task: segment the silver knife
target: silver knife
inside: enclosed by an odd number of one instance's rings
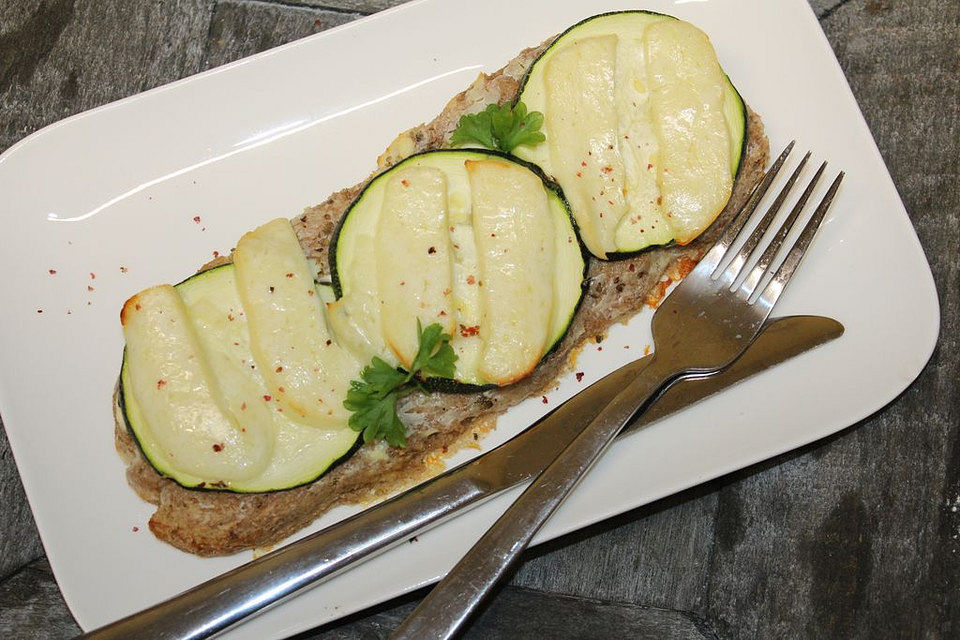
[[[436,525],[461,511],[539,474],[562,451],[583,425],[587,424],[646,363],[649,356],[622,367],[568,400],[521,434],[488,453],[410,489],[382,503],[190,589],[159,604],[81,636],[89,640],[148,638],[160,640],[198,640],[213,636],[305,589],[313,586]],[[731,385],[843,334],[843,326],[833,319],[817,316],[793,316],[770,321],[746,352],[726,370],[709,378],[680,382],[661,396],[626,432],[635,431]]]

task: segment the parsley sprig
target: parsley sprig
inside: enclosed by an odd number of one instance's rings
[[[453,133],[450,142],[454,147],[474,142],[488,148],[510,153],[516,147],[522,145],[534,146],[544,141],[546,137],[539,130],[543,123],[543,114],[537,111],[529,112],[522,102],[514,104],[507,103],[503,105],[489,104],[483,112],[461,116],[457,128]]]
[[[353,380],[343,405],[352,412],[348,424],[354,430],[363,433],[364,443],[383,438],[390,446],[403,447],[406,443],[406,429],[396,412],[396,405],[399,400],[419,386],[421,379],[431,376],[451,378],[454,374],[457,357],[450,344],[451,336],[443,332],[442,325],[435,323],[423,328],[417,320],[418,350],[409,372],[396,368],[378,357],[373,358],[371,364],[362,369],[361,380]]]

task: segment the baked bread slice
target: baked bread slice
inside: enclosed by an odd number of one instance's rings
[[[513,385],[473,394],[413,393],[402,401],[399,411],[408,428],[407,448],[387,450],[383,443],[363,446],[358,452],[314,482],[294,489],[269,493],[247,494],[186,489],[157,473],[144,458],[127,427],[115,393],[116,447],[127,465],[127,479],[138,495],[157,506],[148,526],[157,537],[185,551],[208,557],[273,545],[306,526],[333,507],[342,504],[367,504],[442,471],[444,456],[464,446],[470,446],[492,427],[501,413],[526,398],[544,393],[572,364],[576,354],[588,342],[604,334],[612,324],[624,321],[663,296],[667,279],[679,279],[692,268],[736,210],[744,204],[768,160],[768,145],[760,118],[750,110],[744,155],[729,203],[712,227],[688,245],[658,247],[626,260],[611,262],[589,261],[589,287],[581,307],[561,344],[530,376]],[[522,78],[533,61],[553,41],[552,37],[539,46],[525,50],[495,73],[482,75],[467,89],[453,98],[435,119],[401,134],[378,159],[378,173],[413,153],[445,147],[461,115],[478,112],[491,103],[504,103],[515,99]],[[328,248],[339,218],[368,181],[338,192],[292,221],[303,249],[325,275],[328,271]],[[204,268],[230,260],[222,257]]]

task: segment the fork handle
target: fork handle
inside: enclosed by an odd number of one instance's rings
[[[652,400],[679,378],[682,371],[671,370],[661,365],[654,354],[650,364],[608,404],[534,481],[418,606],[391,636],[391,640],[444,640],[452,638],[528,545],[534,536],[632,418]]]

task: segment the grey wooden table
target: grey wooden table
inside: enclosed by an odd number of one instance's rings
[[[823,441],[626,514],[531,551],[517,573],[474,624],[467,638],[960,638],[960,222],[960,2],[956,0],[811,0],[903,197],[936,277],[943,317],[940,344],[918,380],[893,403],[861,423]],[[39,128],[64,117],[398,4],[397,0],[0,0],[0,151]],[[67,638],[78,632],[51,575],[3,431],[0,427],[0,638]],[[302,635],[301,639],[385,638],[423,594],[419,593]]]

